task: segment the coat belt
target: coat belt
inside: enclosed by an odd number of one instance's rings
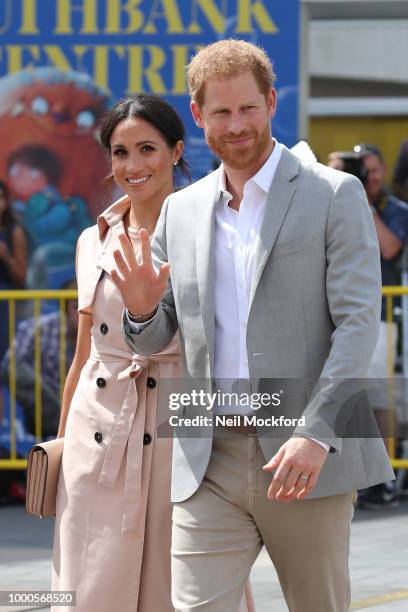
[[[114,428],[106,452],[99,478],[98,484],[113,487],[117,479],[124,455],[126,450],[126,462],[124,488],[124,504],[122,522],[122,533],[135,530],[142,536],[144,523],[142,509],[142,474],[143,452],[143,436],[145,419],[146,399],[146,385],[138,392],[136,380],[144,370],[157,363],[167,363],[180,361],[181,354],[157,354],[152,357],[147,357],[135,355],[129,360],[129,353],[126,360],[129,365],[118,374],[118,381],[128,380],[126,393],[115,423]],[[104,356],[93,351],[92,357],[104,362]]]

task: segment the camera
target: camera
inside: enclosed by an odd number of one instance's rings
[[[367,180],[368,173],[364,163],[364,159],[365,151],[359,146],[353,151],[341,151],[330,154],[329,159],[333,167],[355,176],[365,185]],[[338,165],[334,165],[333,162],[339,160],[342,162]]]

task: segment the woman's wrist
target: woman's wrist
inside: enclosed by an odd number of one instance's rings
[[[158,307],[158,305],[156,305],[153,310],[147,313],[140,314],[136,314],[132,313],[128,310],[128,315],[131,321],[135,322],[136,323],[141,323],[145,322],[149,320],[156,314]]]

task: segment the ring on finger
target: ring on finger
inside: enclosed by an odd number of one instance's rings
[[[310,476],[309,474],[302,474],[298,477],[305,480],[308,480]]]

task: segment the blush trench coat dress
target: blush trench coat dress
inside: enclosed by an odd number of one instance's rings
[[[77,265],[79,311],[92,313],[91,350],[89,358],[83,369],[70,406],[66,427],[62,462],[58,485],[52,568],[52,590],[76,591],[76,607],[54,606],[52,612],[117,612],[174,612],[170,600],[171,579],[170,572],[171,523],[170,483],[172,439],[157,436],[156,427],[158,388],[161,380],[181,377],[181,355],[177,338],[163,351],[147,358],[132,353],[123,338],[121,327],[123,304],[120,294],[109,275],[114,266],[113,250],[120,248],[119,235],[124,232],[124,218],[131,204],[125,195],[99,216],[96,225],[84,231],[79,240],[79,253]],[[252,611],[252,598],[248,587],[239,612]],[[138,232],[129,228],[128,234],[138,254]]]

